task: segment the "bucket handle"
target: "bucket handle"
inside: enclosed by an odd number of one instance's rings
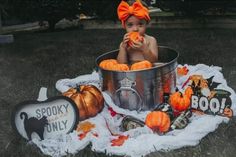
[[[134,94],[138,97],[139,101],[138,106],[140,107],[136,110],[139,112],[142,110],[142,106],[143,102],[140,95],[136,90],[131,87],[121,87],[117,90],[116,90],[115,94],[116,93],[115,95],[117,96],[117,92],[118,93],[124,90],[127,91],[128,90],[134,92],[132,93],[136,93]],[[118,97],[119,102],[120,101],[120,97]],[[118,104],[121,105],[121,103]]]

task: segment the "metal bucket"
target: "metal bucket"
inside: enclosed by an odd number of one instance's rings
[[[98,69],[99,74],[102,85],[102,90],[107,92],[112,98],[115,104],[122,108],[139,111],[153,110],[156,106],[163,102],[163,93],[171,93],[175,91],[176,85],[176,72],[178,53],[174,50],[170,48],[162,46],[158,46],[158,63],[165,63],[163,64],[154,64],[153,68],[150,69],[133,71],[123,72],[107,70],[102,69],[98,66],[100,62],[106,59],[116,59],[119,50],[110,51],[100,56],[96,59],[96,65]]]

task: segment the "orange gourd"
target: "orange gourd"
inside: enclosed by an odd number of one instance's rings
[[[142,36],[137,32],[130,32],[129,35],[130,41],[129,39],[128,45],[131,46],[133,42],[143,42],[144,39],[143,36]]]
[[[150,112],[147,116],[145,122],[146,125],[154,131],[157,132],[163,133],[168,131],[170,127],[170,123],[171,123],[169,115],[167,113],[160,111],[152,111],[154,112]]]
[[[81,85],[79,88],[79,90],[74,88],[69,89],[67,92],[63,93],[63,95],[68,97],[72,99],[76,104],[79,111],[80,120],[84,120],[90,117],[92,117],[96,115],[103,109],[104,105],[104,100],[103,96],[101,92],[96,86],[90,85]]]
[[[186,95],[181,93],[182,92],[176,92],[170,95],[170,104],[175,111],[183,111],[189,108],[190,104],[190,97]]]
[[[152,63],[146,60],[142,61],[135,63],[131,65],[131,70],[139,70],[148,69],[152,67]]]

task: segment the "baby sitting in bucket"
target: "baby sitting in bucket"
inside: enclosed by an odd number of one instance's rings
[[[122,23],[123,28],[125,29],[127,33],[124,36],[119,48],[119,52],[117,58],[118,63],[129,64],[135,63],[137,62],[146,60],[152,63],[157,62],[158,56],[158,51],[157,42],[155,38],[146,34],[146,30],[148,23],[150,20],[149,12],[148,10],[141,1],[142,0],[127,0],[127,2],[123,0],[119,5],[117,10],[118,16]]]
[[[155,62],[157,62],[158,56],[158,51],[157,42],[155,38],[146,34],[145,34],[148,23],[150,20],[149,12],[147,8],[141,2],[141,0],[128,0],[126,1],[122,0],[117,9],[118,17],[121,20],[123,28],[128,32],[124,35],[123,40],[120,44],[119,52],[116,59],[108,59],[103,61],[98,65],[102,68],[108,70],[120,71],[141,70],[152,68]]]

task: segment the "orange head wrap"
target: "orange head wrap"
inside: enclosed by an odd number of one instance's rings
[[[140,19],[145,19],[147,21],[151,20],[150,19],[149,13],[148,9],[144,6],[142,5],[140,1],[137,1],[132,4],[132,6],[131,6],[126,2],[122,0],[118,7],[117,11],[118,15],[118,18],[121,20],[123,28],[125,26],[125,22],[131,14],[132,15],[133,15]]]

